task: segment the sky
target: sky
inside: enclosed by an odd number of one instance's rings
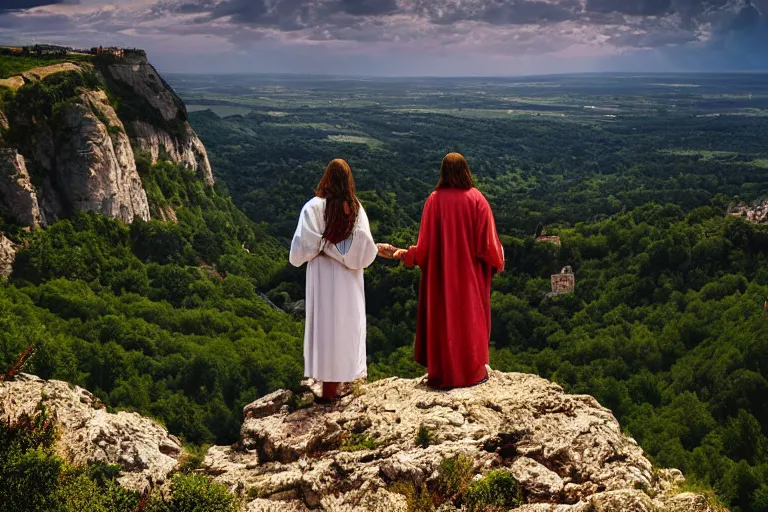
[[[768,0],[264,0],[0,0],[0,44],[52,43],[79,46],[116,46],[144,48],[157,68],[165,72],[202,73],[288,73],[372,76],[506,76],[590,72],[663,72],[768,70]]]

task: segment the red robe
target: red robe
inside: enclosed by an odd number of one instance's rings
[[[491,321],[490,298],[492,273],[504,269],[504,252],[497,233],[491,208],[484,196],[475,187],[469,190],[446,188],[433,192],[426,201],[421,221],[417,245],[409,248],[404,258],[405,266],[412,267],[417,264],[422,270],[418,307],[415,347],[415,361],[428,368],[428,382],[429,386],[445,388],[470,386],[486,378],[485,366],[489,361],[489,345]]]

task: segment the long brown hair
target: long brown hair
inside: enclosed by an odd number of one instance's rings
[[[360,204],[355,193],[355,184],[349,164],[344,159],[334,159],[327,167],[316,191],[317,196],[326,199],[325,216],[325,230],[322,237],[329,242],[335,244],[347,239],[352,234],[359,211]]]
[[[473,176],[466,160],[461,154],[453,152],[446,155],[442,161],[439,180],[436,189],[447,188],[470,189],[473,187]]]

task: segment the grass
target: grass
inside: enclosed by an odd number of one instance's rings
[[[701,495],[705,497],[709,509],[713,512],[728,512],[728,509],[720,500],[713,489],[705,485],[692,482],[688,480],[686,480],[679,484],[675,490],[676,494],[688,493],[688,492]]]
[[[364,144],[373,149],[381,143],[377,140],[372,138],[353,135],[329,135],[326,139],[332,142],[343,143],[360,144]]]
[[[183,473],[189,473],[198,469],[201,468],[206,455],[211,445],[203,445],[199,447],[191,445],[185,447],[184,453],[180,459],[178,468],[178,472]]]
[[[447,499],[452,500],[465,494],[470,485],[474,475],[474,464],[470,458],[464,454],[460,454],[443,460],[439,466],[436,487],[438,494]]]
[[[416,445],[426,449],[429,445],[434,443],[434,437],[431,430],[423,424],[421,424],[417,432],[416,437]]]
[[[0,55],[0,78],[8,78],[12,76],[17,75],[38,67],[76,61],[74,62],[90,61],[92,57],[88,56],[71,55],[64,57],[46,57],[24,56]]]
[[[413,482],[405,482],[401,481],[393,484],[389,487],[389,491],[395,493],[403,495],[406,499],[407,507],[407,512],[433,512],[435,509],[434,504],[427,488],[423,485],[419,491]]]
[[[376,440],[369,436],[364,434],[352,434],[346,438],[338,450],[342,451],[351,452],[369,450],[374,450],[380,445]]]

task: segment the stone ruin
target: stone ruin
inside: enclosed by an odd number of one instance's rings
[[[560,274],[555,274],[551,276],[551,284],[552,290],[551,295],[556,295],[568,293],[573,293],[575,286],[575,276],[570,266],[567,266],[562,269]]]

